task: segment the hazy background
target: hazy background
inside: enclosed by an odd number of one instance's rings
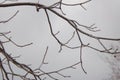
[[[48,54],[46,58],[46,62],[50,63],[49,64],[44,66],[43,70],[49,71],[59,69],[62,67],[68,66],[78,61],[79,61],[79,49],[70,50],[70,49],[63,47],[62,53],[58,53],[59,47],[59,45],[55,39],[51,36],[49,27],[46,16],[44,10],[40,10],[40,12],[36,12],[36,8],[34,7],[29,7],[25,6],[23,7],[2,8],[0,8],[0,20],[5,20],[12,16],[17,10],[21,11],[12,20],[5,24],[0,24],[0,32],[12,31],[10,32],[12,33],[8,35],[12,37],[12,40],[21,45],[33,42],[33,45],[28,46],[23,48],[19,48],[12,44],[11,43],[5,44],[6,48],[6,50],[14,56],[21,55],[21,56],[22,57],[18,58],[18,61],[28,64],[32,64],[31,68],[32,67],[35,68],[39,67],[39,63],[40,64],[44,54],[46,47],[49,46]],[[84,5],[84,7],[88,10],[86,11],[82,8],[79,6],[74,7],[70,7],[62,6],[62,8],[67,17],[68,17],[77,21],[81,24],[88,25],[95,23],[96,25],[101,31],[96,33],[88,32],[90,33],[99,36],[109,37],[120,38],[120,9],[120,1],[118,0],[92,0],[92,1]],[[102,54],[97,52],[93,50],[87,49],[86,51],[84,48],[83,57],[83,62],[85,69],[88,73],[87,75],[84,74],[79,64],[77,67],[76,65],[77,69],[75,70],[69,69],[62,72],[66,75],[70,75],[73,77],[71,78],[66,78],[64,79],[60,77],[63,80],[103,80],[109,78],[110,76],[111,71],[109,67],[109,64],[105,62],[104,56],[111,56],[102,53]],[[54,33],[60,32],[57,36],[64,42],[68,40],[71,36],[73,32],[73,31],[72,27],[68,25],[68,24],[58,17],[50,12],[49,12],[53,27]],[[58,0],[40,0],[40,3],[42,3],[46,5],[50,5]],[[81,35],[86,44],[89,40],[95,47],[99,46],[94,42],[96,41],[87,38],[82,35]],[[63,2],[68,3],[76,3],[84,0],[63,0]],[[78,45],[78,40],[77,42],[76,37],[71,43],[72,46]],[[20,2],[24,1],[28,1],[37,2],[37,0],[19,0]],[[118,43],[109,43],[111,44],[105,43],[109,46],[111,46],[114,44],[120,44]],[[3,37],[2,40],[4,40]]]

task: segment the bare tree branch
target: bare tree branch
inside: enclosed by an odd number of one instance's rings
[[[4,43],[6,43],[10,42],[14,45],[18,47],[25,47],[31,45],[32,43],[27,44],[23,45],[19,45],[10,38],[12,37],[8,37],[7,34],[11,33],[11,31],[7,32],[0,32],[0,38],[2,37],[3,37],[7,40],[3,41],[0,39],[0,55],[3,55],[1,56],[0,57],[0,68],[3,80],[15,80],[15,77],[17,77],[23,80],[43,80],[47,79],[47,77],[48,77],[54,80],[60,80],[60,79],[55,77],[53,74],[56,74],[64,78],[69,78],[72,76],[67,76],[61,73],[63,71],[69,69],[76,69],[75,67],[80,64],[81,68],[86,75],[87,73],[87,72],[84,68],[83,60],[82,56],[83,52],[83,48],[85,48],[86,47],[102,53],[115,54],[116,54],[120,53],[119,49],[117,47],[114,51],[112,47],[106,47],[106,45],[102,42],[105,41],[110,41],[115,42],[120,41],[120,38],[110,38],[95,36],[92,34],[88,33],[88,32],[81,29],[80,27],[82,27],[88,30],[88,31],[95,32],[99,31],[101,30],[96,28],[98,27],[93,27],[96,25],[94,24],[93,24],[89,26],[83,25],[79,23],[75,20],[70,19],[65,16],[66,15],[63,11],[62,9],[62,5],[69,6],[80,6],[84,9],[86,10],[86,9],[83,5],[91,1],[92,0],[88,0],[84,2],[73,4],[71,4],[63,3],[63,0],[59,0],[58,2],[51,4],[53,5],[48,6],[42,5],[44,4],[29,2],[22,2],[6,3],[7,0],[3,1],[5,2],[0,3],[0,8],[14,7],[19,6],[30,6],[35,7],[37,12],[41,12],[38,10],[43,9],[45,12],[47,20],[50,30],[50,32],[52,36],[57,42],[59,44],[60,48],[58,52],[61,52],[63,47],[63,46],[70,49],[79,49],[79,58],[78,62],[77,62],[73,64],[56,70],[48,72],[49,71],[42,70],[43,65],[48,64],[50,64],[47,62],[46,64],[45,60],[47,59],[46,57],[48,53],[48,45],[46,48],[44,55],[42,59],[42,61],[39,67],[35,69],[33,69],[29,66],[25,64],[21,63],[16,60],[16,58],[19,58],[19,56],[17,57],[12,57],[9,52],[7,52],[6,48],[5,50]],[[61,18],[61,19],[69,24],[69,27],[73,27],[71,28],[75,31],[73,31],[71,36],[69,39],[65,39],[67,40],[65,43],[56,36],[62,31],[59,31],[56,33],[53,32],[53,27],[49,12],[49,11],[56,15],[57,17]],[[85,42],[81,36],[80,34],[82,34],[87,37],[95,40],[99,43],[96,44],[101,45],[99,46],[103,48],[101,49],[100,49],[96,47],[90,46],[91,42],[85,44]],[[77,35],[77,39],[79,42],[80,43],[76,46],[72,47],[68,45]],[[21,69],[22,70],[26,72],[24,74],[16,73],[11,65],[13,65],[17,67],[17,69]],[[5,23],[10,21],[18,14],[19,10],[15,13],[15,14],[6,20],[4,21],[0,21],[0,23]],[[55,9],[59,9],[61,12],[61,13],[56,11],[58,10]],[[8,68],[8,71],[5,66],[5,64]],[[27,76],[31,75],[32,77],[32,78]],[[42,76],[46,76],[44,77]],[[41,78],[43,77],[43,79]],[[10,1],[12,0],[9,0]]]
[[[4,21],[0,21],[0,23],[5,23],[10,21],[11,20],[18,14],[19,10],[15,13],[15,14],[6,20]]]

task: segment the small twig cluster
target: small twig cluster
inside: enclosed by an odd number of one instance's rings
[[[75,66],[80,64],[82,69],[85,74],[87,74],[87,73],[84,68],[82,58],[83,48],[85,48],[86,47],[94,50],[100,52],[112,54],[116,54],[120,53],[118,50],[118,47],[114,52],[112,48],[107,48],[103,42],[101,41],[120,41],[120,39],[118,39],[108,38],[95,36],[84,31],[79,28],[80,27],[82,27],[90,31],[94,32],[101,31],[95,27],[94,28],[95,24],[93,24],[89,26],[83,25],[74,20],[68,19],[70,18],[65,17],[65,14],[62,9],[62,5],[67,6],[78,6],[78,5],[82,7],[82,8],[86,10],[86,9],[83,5],[91,1],[92,0],[88,0],[84,2],[73,4],[62,3],[64,2],[61,0],[60,1],[55,3],[50,6],[46,6],[39,3],[24,2],[22,3],[4,3],[8,0],[5,0],[4,2],[0,4],[0,8],[3,7],[23,6],[32,6],[36,7],[36,11],[39,12],[40,9],[43,9],[45,12],[48,22],[51,34],[59,44],[60,46],[60,48],[59,53],[60,51],[61,53],[63,46],[68,48],[71,49],[79,49],[80,57],[79,61],[74,64],[67,67],[62,68],[54,71],[48,72],[41,69],[43,66],[44,65],[49,63],[45,62],[46,56],[48,52],[48,45],[47,47],[44,56],[42,60],[42,62],[39,67],[39,68],[34,69],[34,70],[32,69],[27,65],[19,62],[14,59],[19,58],[19,56],[15,57],[13,57],[6,51],[4,47],[4,43],[10,42],[18,47],[25,47],[31,45],[32,43],[27,44],[23,45],[19,45],[12,40],[12,39],[7,36],[7,34],[11,33],[10,31],[8,32],[0,33],[0,37],[3,37],[7,39],[6,41],[1,41],[0,39],[0,52],[3,57],[4,55],[4,58],[1,58],[0,61],[0,68],[2,75],[2,79],[4,80],[8,79],[7,80],[13,79],[11,80],[14,80],[16,76],[17,77],[21,78],[23,80],[45,80],[46,78],[47,77],[42,78],[42,76],[47,76],[52,79],[55,80],[60,80],[56,78],[51,74],[56,74],[61,76],[65,78],[70,76],[63,75],[61,72],[60,74],[60,72],[70,68],[75,69]],[[56,33],[53,32],[53,28],[50,17],[48,10],[49,11],[53,13],[68,23],[73,29],[74,30],[73,35],[71,35],[70,39],[66,40],[68,41],[64,43],[62,41],[58,39],[56,35],[57,35],[61,32],[59,31]],[[85,44],[80,34],[84,34],[82,35],[92,38],[98,42],[103,49],[102,50],[98,48],[91,46],[90,43]],[[72,40],[75,36],[76,34],[79,41],[79,46],[72,47],[67,45],[72,41]],[[21,74],[15,73],[13,68],[12,68],[11,64],[12,64],[18,68],[24,70],[25,72],[25,74]],[[16,16],[19,11],[17,11],[13,16],[8,19],[4,21],[0,21],[0,23],[5,23],[11,20]],[[61,14],[54,9],[58,9],[62,12]],[[9,70],[6,69],[5,65],[7,65],[7,66]],[[32,77],[32,78],[27,76],[31,75]],[[8,76],[11,75],[11,78]]]

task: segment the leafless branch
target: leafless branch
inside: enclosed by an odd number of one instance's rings
[[[19,45],[14,42],[14,41],[7,37],[4,33],[0,33],[1,35],[1,36],[5,37],[8,41],[6,42],[11,42],[12,43],[18,47],[23,47],[28,46],[34,43],[31,43],[23,45]]]
[[[3,80],[7,79],[8,80],[12,79],[13,80],[15,79],[15,76],[20,78],[23,80],[43,80],[47,78],[48,77],[44,77],[44,79],[40,78],[43,76],[47,76],[52,79],[55,80],[60,80],[51,74],[56,74],[61,76],[64,78],[68,78],[72,76],[67,76],[61,73],[63,71],[67,69],[77,69],[74,67],[80,64],[80,65],[84,73],[87,74],[87,72],[84,68],[82,56],[83,52],[83,48],[85,48],[86,47],[102,53],[115,54],[116,54],[120,53],[117,47],[114,51],[112,47],[106,47],[106,45],[102,42],[105,41],[120,41],[120,38],[115,38],[117,39],[112,38],[108,38],[104,37],[94,36],[94,35],[87,32],[81,29],[81,27],[82,27],[90,31],[95,32],[99,31],[101,30],[96,28],[98,27],[93,27],[96,25],[94,24],[93,24],[89,26],[83,25],[79,23],[75,20],[72,20],[66,17],[64,12],[62,10],[62,5],[69,6],[78,6],[78,5],[82,7],[86,10],[83,5],[91,1],[92,0],[88,0],[84,2],[73,4],[62,3],[64,2],[61,0],[60,1],[55,3],[50,6],[46,6],[39,3],[28,2],[24,2],[8,3],[4,3],[9,0],[5,0],[4,2],[0,4],[0,8],[10,7],[21,6],[31,6],[36,7],[36,11],[39,12],[40,9],[43,9],[45,12],[48,23],[50,30],[50,32],[52,36],[56,40],[60,47],[59,53],[60,51],[61,53],[63,46],[70,49],[79,49],[79,54],[80,54],[78,62],[63,68],[55,70],[56,71],[51,71],[49,72],[42,70],[43,65],[47,64],[49,64],[45,62],[47,54],[48,54],[48,45],[46,49],[46,50],[42,59],[42,61],[39,67],[40,68],[33,69],[29,66],[25,64],[19,62],[14,59],[20,57],[12,57],[5,49],[3,44],[9,42],[10,42],[18,47],[25,47],[31,45],[32,43],[27,44],[23,45],[19,45],[15,42],[9,37],[6,35],[12,32],[2,32],[0,33],[0,37],[3,37],[7,40],[2,42],[0,38],[0,54],[5,58],[1,58],[1,55],[0,58],[0,66],[2,77]],[[50,18],[49,11],[56,15],[58,17],[62,19],[69,24],[70,28],[71,26],[74,31],[73,32],[73,33],[69,39],[65,39],[68,40],[64,43],[56,36],[61,32],[59,31],[56,33],[53,32],[53,26]],[[98,45],[99,45],[104,49],[101,49],[91,46],[91,42],[90,42],[87,44],[85,44],[85,42],[81,36],[80,34],[84,34],[83,35],[93,39],[97,41],[98,41]],[[77,36],[77,40],[79,41],[79,46],[72,47],[67,45],[73,40],[73,38]],[[23,74],[15,73],[13,67],[12,69],[11,63],[19,69],[21,69],[25,71],[25,74]],[[8,22],[14,18],[18,13],[19,12],[18,10],[15,14],[6,20],[4,21],[0,21],[0,23],[4,23]],[[6,64],[8,66],[9,70],[5,69],[7,68],[3,66]],[[56,9],[59,9],[62,13],[57,12]],[[31,75],[34,78],[30,78],[27,76]],[[10,74],[12,77],[11,79],[9,76]]]
[[[10,21],[11,20],[18,14],[19,10],[15,13],[15,14],[6,20],[4,21],[0,21],[0,23],[5,23]]]

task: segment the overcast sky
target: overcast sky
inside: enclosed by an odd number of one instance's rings
[[[21,55],[21,57],[17,60],[23,62],[23,63],[32,64],[33,69],[34,68],[38,67],[45,51],[46,47],[49,46],[49,47],[48,53],[46,61],[50,63],[43,68],[44,69],[48,71],[57,69],[66,66],[70,65],[78,61],[79,61],[79,54],[78,49],[72,50],[65,48],[64,47],[62,53],[58,53],[59,47],[59,45],[53,37],[51,36],[48,23],[47,20],[44,10],[40,10],[40,13],[36,12],[35,7],[14,7],[12,8],[0,8],[0,20],[5,20],[11,16],[19,9],[19,13],[12,20],[5,24],[0,24],[0,32],[11,31],[11,34],[8,36],[11,36],[14,41],[19,44],[24,44],[33,42],[33,45],[28,46],[24,48],[19,48],[14,45],[9,43],[5,45],[8,52],[12,53],[13,56]],[[67,17],[68,17],[77,21],[81,24],[88,25],[95,23],[96,25],[101,31],[96,33],[91,33],[98,36],[120,38],[120,0],[92,0],[92,1],[84,5],[84,7],[88,10],[86,11],[82,8],[79,6],[74,7],[70,7],[62,6],[62,8]],[[103,59],[105,54],[101,54],[95,51],[91,50],[87,49],[89,50],[84,50],[83,59],[83,63],[85,68],[88,73],[86,76],[82,71],[80,66],[77,66],[77,70],[67,70],[62,72],[66,74],[67,75],[72,75],[72,78],[65,79],[61,78],[64,80],[102,80],[110,76],[111,75],[109,75],[111,71],[108,65]],[[61,31],[59,35],[58,36],[61,40],[66,41],[66,37],[68,39],[72,35],[73,29],[65,22],[64,21],[53,14],[49,12],[52,24],[54,29],[54,33],[56,33],[60,30]],[[42,3],[46,5],[49,5],[55,2],[56,0],[45,0],[40,0],[40,3]],[[82,0],[63,0],[64,3],[76,3]],[[37,2],[37,0],[19,0],[20,2],[24,1],[28,1]],[[78,44],[74,40],[72,43],[73,46]],[[85,41],[88,42],[87,38],[84,38]]]

